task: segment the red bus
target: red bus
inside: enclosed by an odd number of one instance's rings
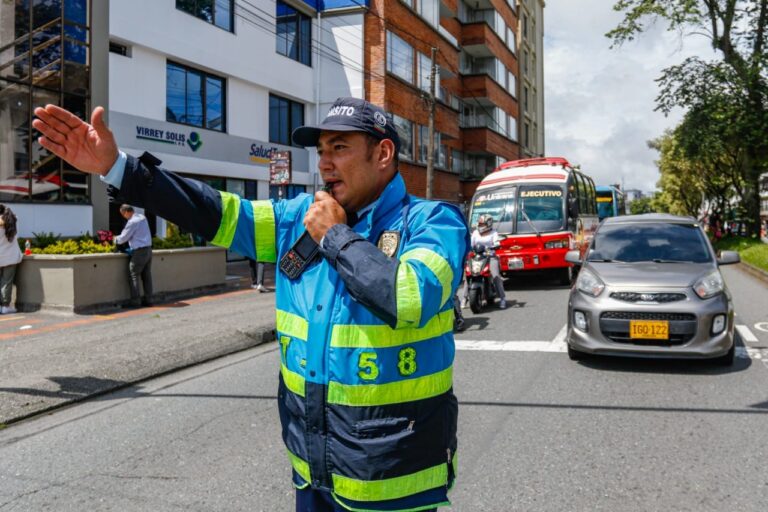
[[[534,158],[507,162],[501,165],[481,181],[473,198],[469,222],[474,231],[479,215],[490,214],[494,220],[494,226],[503,237],[498,254],[502,273],[506,278],[515,272],[537,271],[544,270],[555,274],[562,284],[569,284],[573,278],[573,266],[565,261],[565,253],[573,249],[586,250],[598,224],[595,186],[592,179],[575,168],[564,158]]]

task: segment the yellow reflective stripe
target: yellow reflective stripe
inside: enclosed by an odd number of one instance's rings
[[[220,226],[214,238],[211,243],[215,245],[227,248],[231,246],[235,233],[239,216],[240,206],[240,198],[236,195],[228,192],[218,191],[220,195],[222,208]]]
[[[307,341],[308,337],[308,322],[303,318],[295,314],[282,310],[276,310],[276,328],[281,334]]]
[[[442,295],[440,305],[442,307],[451,295],[453,276],[453,272],[447,260],[435,252],[431,250],[423,248],[417,248],[404,253],[400,258],[401,263],[413,259],[419,261],[429,268],[438,279],[442,288]]]
[[[349,385],[333,381],[329,381],[327,403],[334,404],[356,406],[375,406],[414,401],[437,396],[448,391],[452,384],[452,366],[439,372],[426,376],[382,384],[371,384]]]
[[[283,364],[281,362],[281,375],[286,386],[291,392],[305,398],[305,378],[297,373],[290,370]]]
[[[291,451],[286,449],[290,461],[293,468],[305,482],[311,482],[311,475],[310,471],[309,464],[305,461],[291,452]]]
[[[396,328],[404,328],[418,325],[421,317],[421,299],[417,276],[415,271],[408,263],[401,261],[398,267],[396,281],[397,324]]]
[[[254,236],[257,262],[276,262],[276,247],[275,224],[274,211],[271,201],[265,200],[260,201],[252,201],[254,220]]]
[[[400,329],[393,329],[386,325],[335,325],[332,330],[330,346],[342,348],[388,348],[421,341],[440,336],[453,331],[454,310],[450,309],[435,316],[422,328]]]
[[[332,473],[334,493],[343,498],[358,501],[383,501],[401,498],[436,488],[445,486],[448,479],[448,467],[446,462],[442,464],[422,470],[418,472],[402,476],[372,481],[359,480]]]

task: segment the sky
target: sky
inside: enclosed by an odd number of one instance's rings
[[[610,48],[611,42],[604,34],[619,24],[623,15],[612,10],[615,0],[546,0],[544,15],[545,156],[563,156],[593,178],[596,184],[623,183],[626,189],[639,189],[647,193],[655,190],[659,174],[655,162],[659,153],[647,147],[647,142],[662,135],[664,130],[676,126],[683,114],[679,109],[666,117],[663,113],[654,111],[659,88],[655,81],[666,67],[679,63],[692,54],[708,60],[716,58],[707,40],[700,36],[681,37],[678,32],[669,32],[661,21],[633,40],[615,49]]]

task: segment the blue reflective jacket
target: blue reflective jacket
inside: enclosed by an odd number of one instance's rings
[[[329,491],[345,509],[370,511],[415,510],[447,504],[447,493],[455,477],[457,402],[452,390],[453,346],[453,295],[461,279],[462,262],[470,244],[461,212],[446,203],[423,200],[407,195],[402,177],[397,173],[373,207],[352,226],[336,225],[327,232],[321,249],[322,257],[315,260],[298,279],[291,280],[279,271],[276,276],[277,337],[280,347],[279,408],[285,446],[294,471],[294,484]],[[304,232],[303,218],[313,199],[307,193],[288,201],[249,201],[158,169],[159,162],[146,154],[138,159],[129,157],[121,188],[110,192],[206,237],[213,242],[260,261],[277,262]]]

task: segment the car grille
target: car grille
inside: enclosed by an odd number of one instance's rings
[[[655,346],[671,346],[687,344],[695,335],[697,326],[696,315],[689,313],[639,312],[622,312],[611,311],[600,314],[600,329],[604,336],[617,343],[636,345]],[[663,340],[629,338],[629,320],[660,320],[669,322],[669,339]]]
[[[695,321],[697,317],[693,314],[685,313],[644,312],[628,312],[610,311],[601,313],[601,319],[632,320],[656,320],[679,321]]]
[[[680,301],[686,299],[686,295],[681,293],[650,293],[628,292],[614,292],[609,295],[614,299],[632,303],[641,301],[646,302],[666,303]]]

